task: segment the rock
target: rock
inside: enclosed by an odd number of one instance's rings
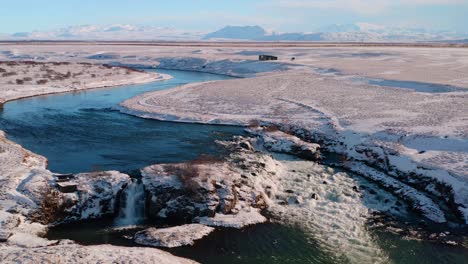
[[[222,160],[206,162],[202,161],[173,164],[158,164],[146,167],[141,171],[142,179],[147,195],[147,204],[146,208],[149,218],[159,221],[172,221],[172,223],[190,223],[199,221],[203,224],[210,225],[219,225],[235,227],[266,221],[265,217],[261,216],[260,212],[268,207],[270,202],[269,196],[278,191],[271,186],[277,176],[271,172],[278,171],[278,165],[270,155],[259,152],[250,152],[239,148],[239,144],[247,139],[235,136],[233,141],[225,142],[217,142],[229,150],[230,154]]]
[[[311,199],[313,199],[318,200],[319,198],[318,194],[314,193],[311,194]]]
[[[194,219],[201,224],[212,226],[218,226],[236,228],[240,229],[246,226],[262,223],[266,222],[268,220],[263,216],[261,215],[257,209],[252,208],[250,211],[243,210],[236,214],[231,214],[227,215],[221,214],[217,214],[213,217],[201,217]]]
[[[71,193],[61,193],[55,186],[55,180],[51,173],[48,177],[42,173],[34,173],[29,179],[27,183],[23,185],[21,192],[27,196],[38,205],[44,205],[51,209],[48,213],[41,211],[37,211],[37,220],[48,224],[52,224],[98,218],[115,214],[117,209],[117,199],[121,191],[131,180],[128,175],[115,171],[107,171],[105,172],[99,172],[78,174],[74,177],[73,182],[67,181],[58,182],[58,184],[72,188],[68,190],[60,189],[63,191],[75,191]]]
[[[246,131],[259,137],[263,140],[263,144],[268,150],[281,153],[286,153],[294,155],[303,159],[315,161],[321,159],[320,149],[320,145],[313,143],[306,142],[299,138],[293,135],[280,131],[268,131],[264,128],[256,128],[258,129],[251,128]]]
[[[251,151],[255,150],[254,149],[254,148],[250,142],[248,141],[243,141],[239,143],[239,146],[244,149]]]
[[[105,172],[85,173],[74,176],[77,186],[77,191],[74,193],[64,193],[62,197],[66,206],[62,221],[73,221],[99,218],[108,215],[112,215],[116,213],[117,209],[117,199],[124,187],[131,181],[130,176],[116,171],[109,171]]]
[[[8,232],[0,231],[0,242],[5,242],[11,237],[12,233]]]
[[[289,197],[288,200],[288,204],[301,204],[303,203],[303,199],[302,196],[291,196],[293,197]]]
[[[134,239],[135,243],[143,245],[158,247],[165,247],[170,248],[184,246],[189,245],[193,245],[195,241],[200,239],[206,236],[212,232],[214,228],[199,224],[189,224],[185,225],[167,228],[163,228],[159,229],[155,228],[149,228],[139,232],[135,234]]]

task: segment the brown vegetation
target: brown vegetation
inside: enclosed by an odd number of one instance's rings
[[[186,163],[183,164],[179,165],[165,165],[164,170],[169,174],[178,177],[185,187],[187,189],[193,193],[195,193],[198,188],[200,187],[196,180],[194,179],[200,177],[200,171],[197,165]]]
[[[44,85],[48,83],[48,80],[44,79],[41,79],[35,82],[39,85]]]
[[[17,75],[17,73],[15,72],[6,72],[2,74],[2,77],[7,77]]]
[[[48,185],[41,191],[41,199],[42,203],[39,212],[37,212],[38,216],[40,222],[44,224],[50,224],[55,222],[63,218],[66,205],[63,201],[62,194],[58,190]]]
[[[260,122],[258,120],[254,119],[253,119],[249,121],[248,126],[250,128],[258,128],[260,126]]]
[[[205,174],[200,170],[200,165],[207,164],[212,164],[216,163],[223,162],[223,160],[217,157],[207,154],[203,154],[192,160],[182,164],[174,165],[168,165],[164,166],[164,169],[168,174],[177,176],[188,190],[189,190],[193,193],[200,188],[198,181],[206,182],[209,176]]]
[[[278,126],[277,126],[273,124],[266,126],[264,129],[265,132],[275,132],[279,130]]]

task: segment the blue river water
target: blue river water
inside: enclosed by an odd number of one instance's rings
[[[209,154],[222,155],[224,151],[213,143],[218,139],[227,139],[234,135],[244,134],[241,127],[175,123],[143,119],[118,112],[112,109],[121,102],[143,92],[166,89],[187,83],[227,79],[231,77],[196,72],[157,70],[175,76],[171,80],[146,84],[97,89],[77,92],[27,98],[6,103],[0,113],[0,130],[4,130],[9,138],[30,150],[48,158],[50,171],[64,173],[72,173],[102,170],[131,171],[151,164],[186,161],[194,158],[201,154]],[[176,255],[186,257],[205,263],[346,263],[346,260],[337,259],[324,252],[319,245],[299,228],[289,227],[270,223],[251,227],[241,230],[221,229],[191,247],[184,247],[167,250]],[[408,241],[386,232],[375,232],[375,239],[389,257],[388,263],[468,263],[468,257],[463,250],[417,241]],[[123,237],[125,231],[116,231],[112,229],[113,219],[98,220],[61,226],[51,229],[48,234],[49,239],[72,239],[82,244],[112,244],[126,246],[137,246]]]
[[[217,139],[224,139],[236,134],[243,134],[241,127],[192,124],[181,124],[144,119],[120,113],[112,109],[121,102],[136,95],[149,91],[165,89],[187,83],[227,79],[231,77],[204,73],[157,70],[174,76],[171,80],[146,84],[96,89],[84,91],[34,97],[8,102],[0,113],[0,130],[4,130],[9,138],[36,153],[48,158],[50,170],[54,172],[71,173],[105,170],[127,171],[141,168],[155,163],[178,162],[192,159],[201,154],[216,154],[222,150],[213,143]]]

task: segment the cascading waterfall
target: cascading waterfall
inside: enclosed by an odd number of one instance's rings
[[[136,225],[140,223],[144,220],[145,216],[145,193],[144,186],[141,180],[136,179],[132,179],[132,181],[124,190],[121,196],[121,205],[119,214],[114,223],[118,226],[125,226]]]

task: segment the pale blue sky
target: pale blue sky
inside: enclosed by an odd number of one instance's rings
[[[173,0],[160,1],[156,0],[2,0],[0,7],[0,32],[9,33],[38,30],[49,30],[73,25],[94,24],[100,25],[115,24],[129,24],[167,26],[184,30],[203,31],[211,31],[227,25],[258,25],[279,31],[297,31],[306,32],[331,24],[344,24],[360,22],[374,23],[390,26],[421,27],[468,32],[468,0],[289,0],[237,0],[233,1],[215,0],[195,0],[191,1]]]

